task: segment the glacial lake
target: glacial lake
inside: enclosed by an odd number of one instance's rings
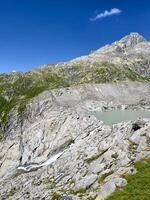
[[[110,125],[111,125],[123,122],[132,121],[136,120],[140,118],[149,118],[150,120],[150,111],[146,111],[138,110],[140,111],[125,110],[121,111],[119,110],[115,111],[117,110],[113,111],[107,111],[103,112],[97,111],[92,112],[96,117],[98,119],[104,121],[105,124]]]

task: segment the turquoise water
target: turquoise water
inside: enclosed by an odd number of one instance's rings
[[[105,124],[110,125],[111,125],[119,123],[128,121],[133,120],[131,121],[141,118],[149,118],[150,120],[150,111],[136,111],[126,110],[122,111],[118,110],[116,111],[108,111],[104,112],[96,111],[93,113],[98,119],[104,121]]]

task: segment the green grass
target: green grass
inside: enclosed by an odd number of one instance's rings
[[[77,190],[73,191],[73,194],[75,195],[79,194],[77,195],[84,195],[86,193],[86,189],[81,187],[82,188],[80,188]]]
[[[52,196],[52,200],[60,200],[61,199],[61,195],[56,192],[54,192]]]
[[[16,192],[16,188],[12,188],[9,192],[8,196],[10,197],[14,195]]]
[[[58,76],[58,75],[50,73],[51,74],[47,73],[48,74],[42,74],[42,77],[37,77],[32,74],[17,74],[15,78],[12,78],[9,74],[9,77],[7,74],[3,75],[4,76],[0,75],[0,123],[0,142],[4,139],[5,133],[4,135],[5,129],[6,129],[10,111],[14,108],[18,108],[18,115],[22,114],[26,109],[26,105],[27,105],[29,101],[39,94],[46,90],[51,89],[53,89],[65,86],[63,78]]]
[[[110,171],[110,172],[103,174],[99,177],[98,182],[99,184],[103,183],[103,182],[107,176],[109,176],[113,174],[113,171]]]
[[[119,155],[116,153],[115,153],[111,155],[112,158],[117,159]]]
[[[135,166],[137,169],[137,173],[133,175],[131,175],[125,176],[128,182],[127,186],[126,186],[122,188],[118,188],[107,200],[150,200],[150,160],[146,160],[146,159],[136,163]]]
[[[52,75],[47,74],[47,76],[46,78],[44,74],[43,77],[41,79],[37,77],[36,79],[31,76],[20,75],[17,79],[17,80],[11,83],[8,88],[6,87],[5,89],[4,85],[6,84],[1,83],[2,93],[3,93],[8,97],[7,101],[1,94],[0,99],[0,116],[1,122],[5,124],[7,121],[8,115],[10,111],[11,110],[16,106],[18,106],[18,110],[20,114],[22,112],[25,110],[26,106],[27,103],[33,98],[44,91],[48,89],[54,89],[60,87],[64,85],[63,79],[54,74]]]

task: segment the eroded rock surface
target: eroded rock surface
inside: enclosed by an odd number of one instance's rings
[[[133,122],[125,122],[109,126],[98,120],[91,112],[95,110],[104,111],[102,110],[127,109],[135,109],[150,110],[150,83],[126,82],[116,84],[107,84],[85,85],[78,87],[47,91],[41,94],[30,101],[25,112],[20,115],[14,110],[10,113],[9,121],[6,132],[8,137],[0,143],[0,199],[16,200],[33,199],[39,199],[43,200],[56,199],[81,200],[94,199],[97,194],[105,197],[115,190],[116,187],[121,187],[127,184],[126,180],[120,177],[124,174],[137,172],[133,166],[134,162],[142,158],[150,156],[150,119],[139,119]]]

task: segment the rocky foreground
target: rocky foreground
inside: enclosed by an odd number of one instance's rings
[[[5,127],[5,136],[0,143],[0,199],[15,200],[24,200],[28,199],[35,200],[90,200],[95,199],[98,194],[103,199],[113,192],[116,188],[125,186],[127,182],[123,175],[128,174],[137,173],[133,165],[136,161],[146,157],[150,157],[150,119],[139,119],[135,121],[125,122],[109,126],[95,117],[92,112],[97,110],[101,111],[121,109],[142,110],[150,110],[150,82],[136,82],[126,81],[124,82],[105,84],[86,84],[69,88],[48,90],[31,99],[27,104],[26,110],[18,115],[17,108],[10,110],[7,127]]]

